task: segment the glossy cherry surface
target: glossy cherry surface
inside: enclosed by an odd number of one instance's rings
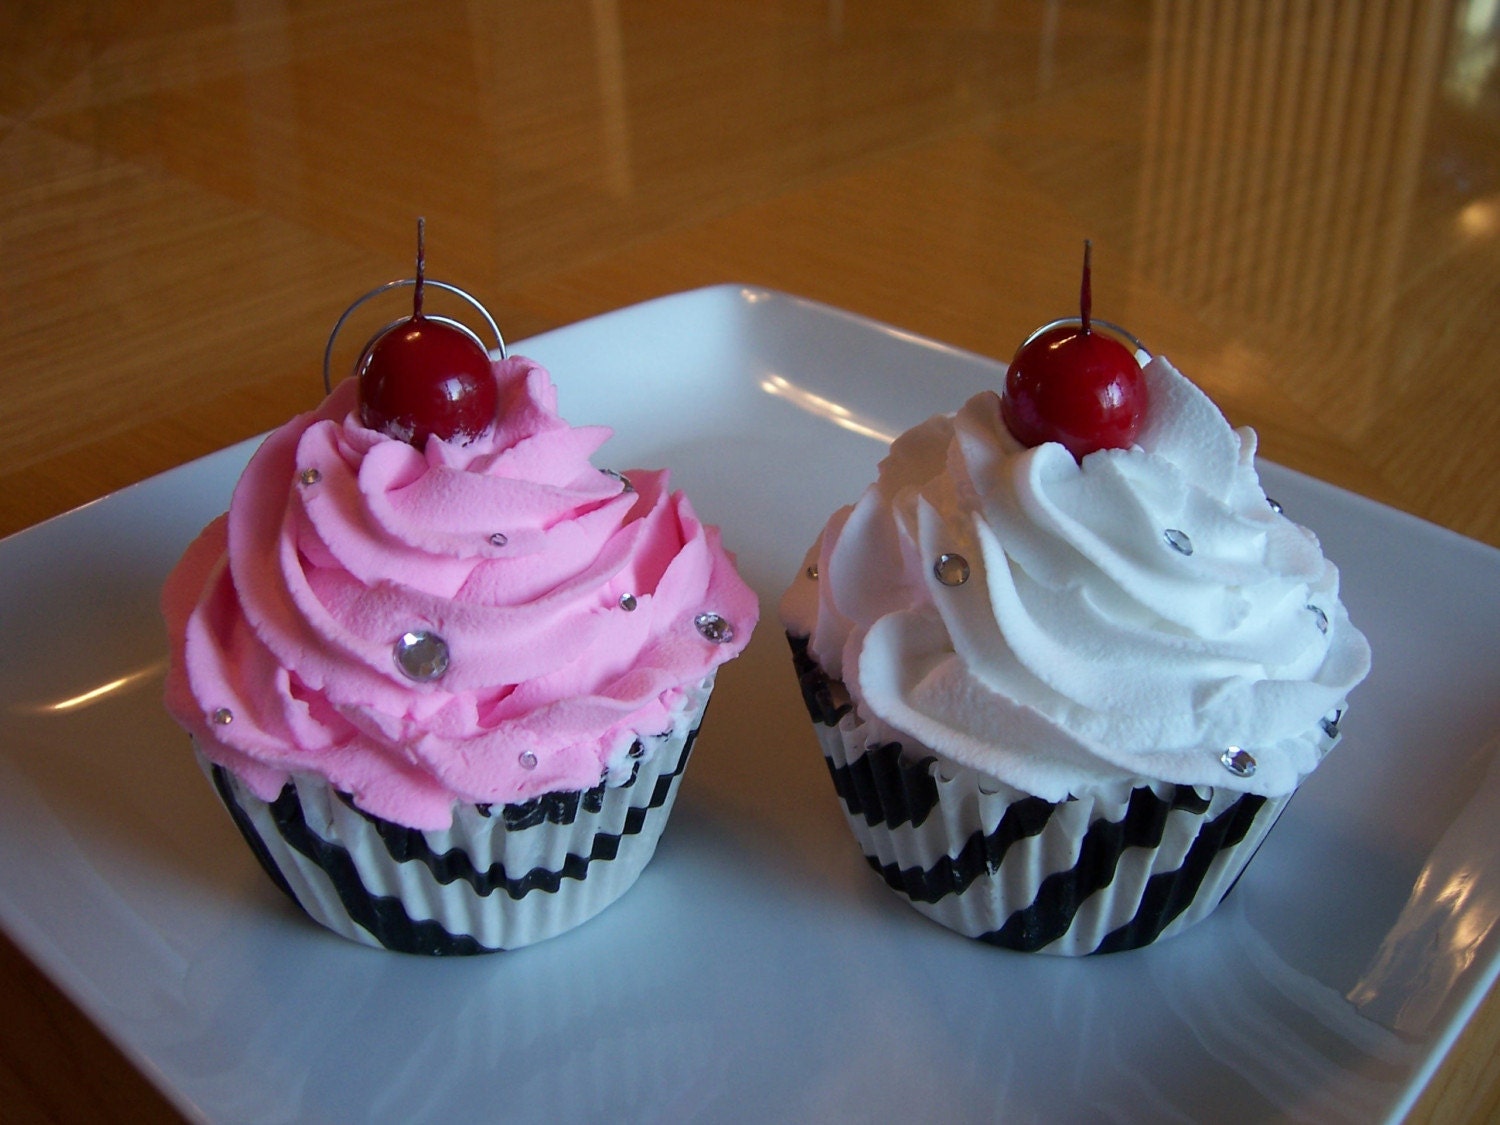
[[[1017,353],[1008,370],[1000,408],[1010,433],[1028,447],[1054,441],[1063,445],[1078,459],[1101,448],[1129,448],[1138,434],[1145,416],[1146,396],[1143,376],[1133,354],[1121,343],[1098,332],[1070,324],[1054,327],[1033,338]]]
[[[463,443],[473,440],[495,421],[498,395],[489,357],[482,345],[465,331],[443,321],[416,314],[383,333],[363,356],[358,369],[361,423],[422,448],[430,436]]]
[[[498,393],[488,353],[479,340],[456,324],[423,315],[425,260],[424,223],[419,218],[417,261],[412,316],[384,331],[367,349],[357,366],[360,422],[422,449],[430,436],[461,443],[472,441],[494,422],[498,406]]]
[[[1013,437],[1029,447],[1058,441],[1079,460],[1098,449],[1130,447],[1145,420],[1147,400],[1144,378],[1134,353],[1115,338],[1092,329],[1090,315],[1090,255],[1086,244],[1079,323],[1056,324],[1024,342],[1009,366],[1001,401],[1002,416]]]

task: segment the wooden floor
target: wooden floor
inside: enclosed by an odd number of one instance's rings
[[[1497,546],[1500,542],[1500,30],[1491,2],[1231,0],[1071,3],[1043,0],[633,0],[237,0],[9,0],[0,22],[0,536],[273,426],[321,398],[321,353],[333,320],[357,294],[411,270],[414,217],[426,215],[430,270],[481,295],[513,339],[661,294],[728,280],[792,291],[1004,360],[1034,325],[1070,311],[1082,239],[1094,241],[1095,311],[1167,353],[1239,423],[1257,427],[1264,455]],[[172,1117],[162,1100],[10,946],[0,972],[0,1118],[63,1121]],[[1492,1001],[1435,1083],[1414,1121],[1479,1121],[1500,1115],[1500,1012]]]

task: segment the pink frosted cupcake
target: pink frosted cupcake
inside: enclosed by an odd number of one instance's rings
[[[1023,347],[1007,376],[1005,397],[987,391],[898,437],[865,495],[832,517],[781,604],[803,693],[849,824],[874,870],[919,911],[962,934],[1009,948],[1072,955],[1132,948],[1180,931],[1208,914],[1228,891],[1295,790],[1334,744],[1349,692],[1369,671],[1369,647],[1339,601],[1339,577],[1312,535],[1267,500],[1254,467],[1255,434],[1232,428],[1208,398],[1161,357],[1146,362],[1089,325],[1086,295],[1083,318],[1050,327]],[[1082,390],[1055,386],[1082,371]]]
[[[654,852],[720,666],[743,650],[757,619],[757,603],[713,529],[702,525],[662,471],[612,472],[589,462],[610,431],[564,423],[547,371],[521,356],[492,361],[476,341],[481,418],[450,429],[389,422],[390,393],[372,410],[369,371],[341,383],[321,406],[275,431],[251,459],[229,507],[191,546],[166,583],[163,600],[172,649],[166,705],[188,732],[222,800],[270,877],[318,922],[355,941],[411,952],[454,954],[514,948],[560,933],[599,912],[627,890]],[[443,350],[417,348],[418,367]],[[421,315],[404,324],[443,325]]]

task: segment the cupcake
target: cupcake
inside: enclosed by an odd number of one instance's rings
[[[165,698],[233,819],[271,879],[316,921],[351,940],[413,953],[462,954],[516,948],[565,931],[601,911],[630,887],[656,849],[720,666],[743,650],[757,621],[757,603],[714,528],[703,525],[663,471],[609,471],[589,462],[610,431],[564,423],[548,372],[529,359],[488,350],[461,324],[423,315],[420,255],[414,314],[379,337],[321,406],[274,431],[249,461],[228,509],[188,549],[166,583],[162,600],[172,648]]]
[[[1339,601],[1339,577],[1311,532],[1289,520],[1262,490],[1255,467],[1255,433],[1231,427],[1213,403],[1166,360],[1115,339],[1120,330],[1089,319],[1086,266],[1082,317],[1049,325],[1019,349],[1001,396],[987,391],[899,436],[865,494],[830,518],[780,605],[803,694],[844,811],[870,865],[920,912],[962,934],[1012,949],[1070,955],[1131,949],[1177,933],[1209,914],[1233,884],[1297,788],[1336,742],[1349,691],[1368,673],[1370,649]]]

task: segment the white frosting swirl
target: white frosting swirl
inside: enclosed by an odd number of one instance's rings
[[[1369,671],[1369,647],[1339,601],[1338,573],[1311,534],[1270,507],[1254,469],[1254,431],[1233,429],[1205,395],[1159,356],[1144,369],[1150,407],[1136,447],[1092,453],[1079,463],[1058,443],[1023,448],[1006,430],[993,392],[977,394],[955,415],[935,417],[896,439],[873,484],[856,504],[835,514],[806,560],[819,577],[799,576],[782,603],[782,619],[792,634],[810,636],[810,652],[829,676],[844,680],[862,713],[960,762],[1051,801],[1125,779],[1226,787],[1273,796],[1289,792],[1316,766],[1329,743],[1319,724]],[[933,565],[946,552],[963,556],[971,575],[962,585],[944,586]],[[1252,777],[1236,777],[1220,761],[1231,745],[1251,752],[1258,766]]]

